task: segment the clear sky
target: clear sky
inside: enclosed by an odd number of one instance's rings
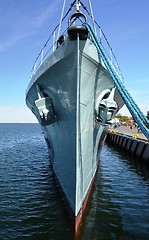
[[[29,82],[30,72],[34,61],[42,47],[53,30],[55,25],[58,24],[63,0],[24,0],[0,0],[0,85],[0,122],[34,122],[36,120],[32,113],[27,108],[25,104],[25,92]],[[141,109],[146,114],[149,109],[149,1],[147,0],[138,1],[134,0],[127,0],[123,1],[117,0],[106,0],[102,1],[98,0],[92,0],[93,9],[95,18],[104,31],[108,39],[119,62],[124,78],[126,87]],[[128,110],[124,109],[120,112],[123,114],[128,114]],[[69,0],[68,5],[72,2]]]

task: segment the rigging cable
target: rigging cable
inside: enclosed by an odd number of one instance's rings
[[[144,115],[135,102],[130,95],[125,87],[121,81],[119,77],[109,60],[106,56],[106,55],[101,44],[102,43],[99,43],[91,26],[86,22],[86,23],[82,24],[87,27],[88,30],[93,42],[97,49],[99,56],[101,57],[115,84],[117,89],[119,92],[126,105],[134,119],[137,123],[144,134],[147,138],[148,140],[149,138],[149,131],[145,125],[144,125],[143,121],[147,123],[148,125],[149,121]]]
[[[34,62],[33,66],[31,70],[31,74],[32,73],[35,67],[36,63],[41,55],[44,49],[47,45],[54,33],[57,29],[59,27],[60,23],[56,25],[56,26],[47,40],[44,45],[41,49],[39,53]],[[76,1],[77,0],[73,0],[75,1],[70,5],[70,7],[62,19],[62,23],[63,22],[69,13],[72,9],[72,8],[74,5]]]
[[[92,22],[93,22],[93,26],[95,34],[96,36],[97,34],[95,23],[93,12],[92,5],[90,0],[88,0],[89,5],[91,14]]]
[[[124,80],[122,75],[120,67],[118,63],[118,61],[113,51],[112,47],[111,47],[109,42],[106,36],[101,27],[97,22],[94,18],[94,20],[93,27],[95,23],[96,24],[100,31],[100,35],[101,33],[103,35],[106,42],[114,58],[117,65],[117,67],[121,76],[122,82]],[[84,9],[85,10],[92,20],[93,22],[93,18],[92,15],[88,10],[86,6],[81,2],[83,1],[80,1],[81,4]]]

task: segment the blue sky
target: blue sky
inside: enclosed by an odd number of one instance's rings
[[[59,0],[52,1],[48,0],[27,0],[23,1],[19,0],[0,0],[0,87],[0,122],[34,122],[36,120],[32,113],[27,108],[25,104],[25,92],[29,82],[30,72],[34,61],[42,47],[53,30],[54,26],[59,22],[60,14],[63,1]],[[132,0],[118,1],[120,0],[110,0],[98,1],[92,0],[93,9],[95,18],[104,31],[108,39],[119,62],[123,74],[126,87],[141,109],[145,114],[149,109],[149,23],[149,17],[148,13],[149,5],[149,0],[144,0],[140,1]],[[126,107],[120,112],[123,114],[128,114]],[[71,1],[69,0],[67,5],[69,5]]]

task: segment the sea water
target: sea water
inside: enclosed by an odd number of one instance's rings
[[[74,240],[71,224],[66,213],[66,209],[56,184],[51,167],[47,147],[38,124],[0,124],[0,239],[5,240],[9,240],[13,239],[18,240],[30,239],[37,240]],[[106,145],[102,149],[98,174],[89,206],[88,213],[83,224],[82,231],[78,240],[100,240],[121,239],[132,240],[136,239],[141,240],[149,239],[149,185],[148,170],[140,167],[129,160],[125,156],[121,156],[117,151]]]

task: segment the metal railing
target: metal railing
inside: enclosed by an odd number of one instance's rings
[[[102,29],[97,23],[96,21],[95,23],[97,27],[96,29],[97,33],[96,34],[99,41],[103,48],[105,53],[106,53],[106,56],[109,60],[111,64],[115,70],[122,82],[124,81],[120,67],[118,63],[118,61],[108,40]]]
[[[46,57],[50,55],[51,53],[51,52],[55,51],[55,50],[57,47],[57,41],[56,37],[58,33],[58,29],[59,25],[57,25],[55,29],[53,31],[48,39],[42,48],[34,62],[31,72],[30,80],[42,64]],[[66,32],[62,33],[65,34],[65,33]]]
[[[57,39],[60,34],[60,28],[59,30],[60,24],[58,24],[55,28],[46,42],[42,48],[34,62],[31,72],[30,80],[42,64],[45,59],[58,47],[57,44]],[[106,56],[110,61],[112,65],[122,82],[124,81],[118,62],[114,53],[102,29],[95,20],[95,25],[97,26],[96,31],[97,38],[98,38],[106,54]],[[66,33],[68,29],[67,27],[62,34],[61,32],[61,35],[65,35],[66,37]]]
[[[122,82],[119,76],[113,67],[103,48],[101,43],[98,41],[97,37],[94,32],[94,31],[91,26],[87,23],[82,24],[85,26],[86,26],[89,32],[93,42],[97,49],[98,53],[103,61],[110,75],[113,80],[118,91],[131,114],[143,133],[147,138],[149,141],[149,131],[146,125],[149,126],[149,121],[138,106],[134,100],[131,96],[126,88]]]

